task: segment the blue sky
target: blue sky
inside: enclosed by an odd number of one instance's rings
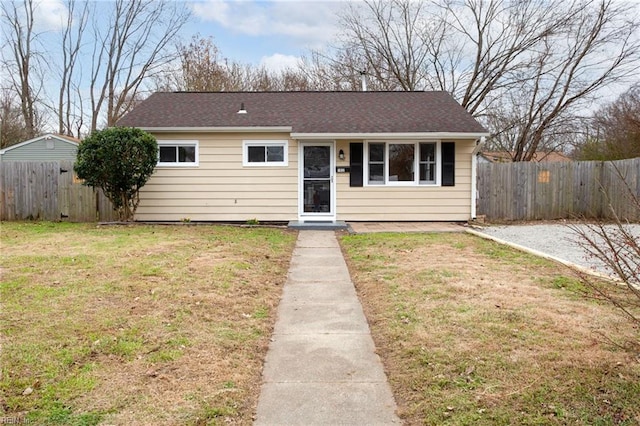
[[[346,6],[346,2],[334,0],[315,1],[299,0],[260,1],[252,0],[203,0],[186,2],[193,12],[192,22],[187,25],[183,32],[185,39],[196,33],[206,37],[213,36],[215,44],[219,47],[224,57],[244,63],[263,64],[272,69],[295,64],[297,58],[313,49],[324,49],[334,40],[338,29],[337,13]]]
[[[203,37],[211,37],[224,58],[244,64],[263,65],[274,71],[297,65],[299,58],[309,53],[310,49],[325,50],[335,38],[338,31],[337,13],[354,0],[182,0],[182,4],[191,10],[192,17],[169,47],[173,49],[178,42],[188,43],[196,33]],[[35,0],[36,7],[34,13],[38,42],[34,47],[40,54],[42,90],[38,95],[53,105],[58,92],[59,72],[61,30],[66,23],[68,12],[66,0]],[[91,43],[85,43],[84,50],[79,59],[84,65],[79,89],[85,98],[85,107],[88,102],[88,80],[90,65]],[[100,9],[114,0],[99,0],[92,3],[97,10],[96,18],[101,19]],[[6,69],[0,69],[0,80],[9,81]],[[84,35],[85,39],[92,37],[92,30],[88,29]],[[77,0],[80,5],[83,0]]]
[[[195,33],[205,37],[212,36],[223,56],[231,60],[258,65],[262,63],[273,69],[294,64],[297,58],[313,49],[324,49],[333,40],[338,30],[337,13],[355,0],[187,0],[181,2],[192,11],[192,18],[180,33],[181,41],[188,42]],[[39,31],[58,31],[66,16],[67,11],[63,0],[36,0],[35,20]],[[102,0],[95,3],[98,8],[112,0]]]

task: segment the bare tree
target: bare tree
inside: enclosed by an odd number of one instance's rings
[[[199,92],[212,91],[232,91],[251,90],[253,68],[249,65],[243,65],[224,57],[211,37],[205,38],[196,33],[188,44],[177,43],[176,48],[178,60],[169,64],[154,78],[156,90],[165,91],[176,91],[174,90]]]
[[[592,118],[591,138],[579,148],[579,158],[583,160],[613,160],[640,157],[640,84],[636,84],[610,104],[605,105],[595,112]]]
[[[344,29],[340,59],[344,60],[346,56],[351,56],[356,52],[366,61],[360,70],[365,71],[386,90],[402,90],[411,91],[421,89],[424,85],[425,64],[429,53],[428,48],[421,39],[423,29],[421,22],[425,3],[406,0],[394,0],[388,1],[377,0],[373,1],[365,1],[363,9],[357,4],[351,4],[347,12],[341,18],[341,23]]]
[[[27,138],[32,138],[38,133],[39,119],[37,108],[37,104],[43,81],[40,66],[40,53],[35,48],[38,36],[34,29],[34,11],[36,6],[33,0],[25,0],[21,2],[0,2],[0,8],[2,15],[2,29],[3,36],[7,43],[8,49],[3,47],[2,64],[8,71],[13,88],[20,98],[20,107],[25,128],[25,134]],[[8,53],[5,57],[5,48]]]
[[[22,113],[20,102],[16,97],[15,92],[7,87],[0,90],[0,150],[31,138],[24,123],[24,117]]]
[[[230,65],[228,60],[222,57],[218,48],[213,42],[212,38],[202,38],[198,36],[194,36],[189,44],[179,46],[179,52],[181,64],[182,90],[193,91],[222,91],[237,90],[237,83],[230,77],[233,73],[230,69],[234,68],[233,64]]]
[[[333,55],[316,50],[312,51],[310,55],[302,58],[299,71],[308,81],[308,86],[314,90],[353,91],[362,90],[362,78],[366,80],[367,90],[377,91],[386,90],[397,90],[397,85],[390,86],[392,80],[381,78],[379,73],[374,73],[367,71],[385,68],[381,57],[367,59],[356,47],[343,46]]]
[[[288,68],[281,71],[270,70],[263,66],[254,66],[250,64],[243,64],[226,58],[215,44],[212,38],[204,38],[196,34],[188,44],[177,44],[179,63],[168,64],[163,73],[155,78],[155,90],[166,91],[180,90],[189,91],[283,91],[310,90],[315,89],[307,75],[302,69]]]
[[[514,161],[528,161],[538,149],[554,148],[553,138],[568,131],[567,123],[577,118],[577,111],[590,102],[599,90],[632,76],[640,63],[637,10],[635,6],[610,0],[591,0],[583,1],[545,0],[436,0],[431,4],[404,0],[366,0],[363,6],[353,5],[343,17],[343,32],[336,59],[345,51],[364,60],[373,79],[381,82],[386,90],[447,90],[472,114],[486,123],[496,138],[494,143],[512,153]]]
[[[300,91],[317,90],[308,77],[306,73],[302,72],[300,68],[288,68],[278,71],[272,71],[263,66],[258,67],[249,67],[248,72],[250,79],[249,86],[249,90],[256,91]]]
[[[635,75],[640,66],[640,40],[637,36],[639,21],[627,18],[632,16],[630,7],[613,1],[602,0],[598,2],[578,3],[569,8],[570,14],[566,25],[545,37],[531,54],[532,58],[527,71],[523,72],[522,88],[510,97],[510,104],[521,109],[520,120],[516,137],[504,141],[505,149],[514,152],[513,161],[529,161],[540,147],[547,145],[553,140],[557,128],[568,120],[576,118],[580,110],[589,107],[598,91],[610,85],[622,82]]]
[[[568,18],[562,6],[565,2],[561,0],[549,0],[542,4],[538,1],[465,0],[462,4],[449,0],[439,3],[440,12],[432,31],[425,32],[425,43],[430,46],[432,75],[429,79],[431,88],[450,91],[468,111],[477,116],[483,116],[495,97],[490,95],[521,85],[525,78],[519,73],[530,66],[530,52],[545,38],[562,28]]]
[[[561,0],[552,0],[544,8],[536,1],[472,0],[459,1],[443,0],[430,4],[405,0],[366,0],[363,8],[353,4],[342,18],[343,32],[340,50],[356,52],[366,60],[366,66],[375,80],[384,81],[387,90],[443,90],[451,92],[457,100],[474,115],[480,116],[486,106],[488,96],[492,91],[519,83],[505,75],[527,65],[521,59],[542,37],[555,29],[563,21],[555,14]]]
[[[62,64],[56,113],[58,120],[58,133],[79,137],[83,125],[82,102],[78,92],[80,88],[77,79],[78,69],[77,67],[82,45],[84,32],[87,27],[90,10],[86,1],[82,3],[79,10],[75,9],[78,5],[75,0],[68,0],[67,5],[67,17],[66,22],[62,29]]]
[[[107,126],[111,126],[130,109],[144,81],[159,71],[176,57],[176,53],[166,47],[175,38],[189,17],[189,12],[184,4],[163,0],[116,0],[113,4],[113,9],[106,29],[101,25],[105,20],[104,16],[94,16],[93,29],[95,43],[93,47],[90,81],[91,131],[97,129],[99,120],[104,118]]]

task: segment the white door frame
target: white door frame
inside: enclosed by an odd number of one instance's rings
[[[301,222],[322,221],[326,221],[336,222],[336,205],[335,152],[335,141],[300,141],[298,153],[298,207],[298,220]],[[304,146],[326,146],[330,147],[329,162],[330,198],[330,212],[304,212]]]

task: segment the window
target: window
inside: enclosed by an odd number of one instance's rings
[[[432,143],[420,143],[419,146],[420,151],[419,168],[419,184],[436,184],[436,144]]]
[[[415,182],[415,144],[403,144],[389,143],[388,147],[389,169],[388,180],[396,182]]]
[[[198,166],[198,141],[158,141],[159,155],[158,162],[158,166],[168,166],[191,167]]]
[[[288,141],[243,141],[243,166],[288,166]]]
[[[370,143],[369,146],[369,184],[384,184],[385,180],[385,160],[384,162],[385,154],[385,143]]]
[[[438,142],[372,142],[366,145],[368,149],[367,160],[368,185],[438,185]]]

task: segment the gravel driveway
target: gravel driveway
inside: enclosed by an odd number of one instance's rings
[[[493,236],[509,242],[537,250],[584,267],[606,274],[611,274],[598,259],[589,258],[586,253],[577,243],[578,235],[565,224],[546,224],[522,225],[488,226],[478,231]],[[640,238],[640,224],[630,225],[635,236]]]

